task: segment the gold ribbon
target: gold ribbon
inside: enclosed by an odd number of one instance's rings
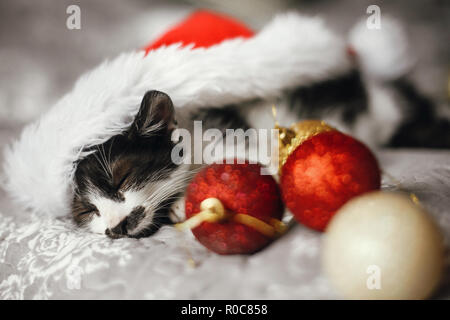
[[[201,202],[200,207],[201,211],[185,221],[174,226],[179,230],[194,229],[204,222],[222,222],[228,220],[242,224],[252,228],[264,235],[271,238],[277,237],[286,231],[287,227],[283,222],[277,219],[273,218],[267,223],[255,217],[245,214],[238,213],[236,214],[226,212],[226,210],[220,200],[216,198],[207,198]]]

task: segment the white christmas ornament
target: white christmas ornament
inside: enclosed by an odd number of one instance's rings
[[[423,299],[429,297],[438,284],[442,274],[444,261],[444,252],[443,239],[439,230],[425,210],[404,194],[381,192],[372,192],[353,199],[343,206],[335,215],[328,226],[324,238],[322,256],[323,270],[331,283],[342,297],[352,299]]]

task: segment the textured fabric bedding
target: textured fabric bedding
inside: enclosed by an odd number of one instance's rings
[[[152,237],[143,239],[126,239],[112,240],[104,236],[95,235],[76,229],[69,218],[44,218],[36,216],[28,216],[10,209],[0,213],[0,299],[9,299],[191,299],[331,299],[338,298],[320,271],[320,250],[322,234],[307,229],[297,224],[288,233],[260,252],[250,256],[219,256],[202,247],[190,233],[182,233],[166,226]],[[450,238],[450,151],[392,151],[386,150],[377,153],[384,171],[394,177],[395,181],[384,174],[383,189],[398,189],[400,183],[402,188],[417,195],[424,206],[430,211],[444,231],[447,246]],[[447,266],[446,276],[434,298],[450,298],[450,287],[449,270]],[[450,257],[447,251],[447,265]]]

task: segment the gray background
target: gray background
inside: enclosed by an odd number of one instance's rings
[[[418,57],[418,64],[413,77],[423,90],[440,101],[445,102],[450,52],[449,44],[450,2],[445,0],[361,1],[336,1],[236,0],[221,1],[217,0],[190,1],[98,0],[91,1],[58,0],[0,0],[0,130],[12,129],[31,120],[48,108],[64,93],[69,90],[79,75],[109,57],[113,57],[124,51],[134,50],[143,46],[157,34],[194,7],[206,7],[232,14],[257,29],[266,23],[275,13],[293,9],[306,13],[324,16],[329,26],[340,33],[345,34],[357,20],[366,15],[366,8],[371,4],[379,4],[382,14],[398,17],[406,26],[412,43],[413,53]],[[81,7],[81,30],[67,30],[66,25],[66,9],[72,3]]]

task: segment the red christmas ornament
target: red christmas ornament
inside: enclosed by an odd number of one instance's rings
[[[187,221],[179,225],[182,229],[190,228],[198,241],[211,250],[220,254],[241,254],[252,253],[259,250],[268,244],[280,229],[281,224],[279,220],[283,213],[283,206],[278,186],[272,176],[266,175],[261,175],[261,166],[257,164],[238,164],[214,164],[207,167],[197,174],[187,188],[185,200],[185,209]]]
[[[286,150],[280,154],[286,158],[281,168],[281,187],[283,201],[299,222],[315,230],[323,231],[334,214],[342,205],[352,198],[363,193],[380,188],[380,170],[376,159],[370,150],[361,142],[328,126],[324,122],[314,121],[307,121],[298,125],[291,133],[295,131],[290,138],[290,142],[298,139],[289,145],[291,150]]]

